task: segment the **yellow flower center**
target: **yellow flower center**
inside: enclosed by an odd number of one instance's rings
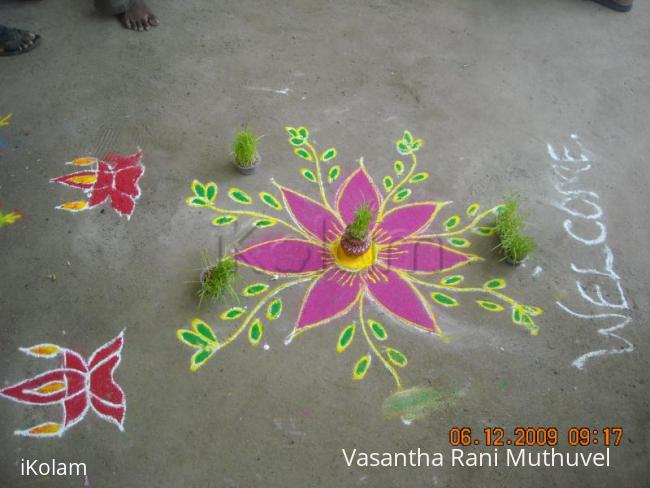
[[[340,244],[340,240],[336,240],[330,247],[334,259],[339,268],[352,272],[359,272],[375,264],[377,260],[379,248],[373,241],[368,250],[363,255],[356,257],[347,255]]]

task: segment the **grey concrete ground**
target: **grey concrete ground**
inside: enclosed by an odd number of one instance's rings
[[[26,357],[17,348],[48,341],[88,354],[126,327],[126,345],[116,377],[126,393],[128,407],[124,433],[91,413],[58,440],[14,437],[13,430],[60,418],[60,407],[32,407],[0,400],[0,485],[8,487],[82,486],[82,478],[20,477],[20,458],[87,462],[90,487],[195,487],[418,486],[642,487],[648,483],[648,241],[647,215],[650,6],[641,1],[625,16],[583,0],[513,1],[215,1],[151,2],[163,25],[148,33],[133,33],[94,13],[90,0],[6,1],[0,5],[0,21],[41,33],[44,44],[28,55],[0,60],[0,114],[14,113],[9,127],[0,128],[0,197],[4,210],[17,206],[26,214],[23,222],[0,229],[1,380],[4,387],[47,369],[54,361]],[[227,328],[216,319],[219,307],[197,307],[192,284],[204,250],[216,254],[218,230],[210,225],[210,213],[183,205],[193,178],[259,191],[270,188],[269,177],[307,191],[284,133],[285,124],[309,126],[319,147],[334,145],[347,172],[361,155],[373,176],[386,174],[395,157],[394,142],[406,127],[427,141],[418,158],[433,177],[415,191],[414,199],[454,200],[442,217],[463,211],[473,200],[491,206],[514,189],[522,194],[540,250],[523,268],[498,263],[487,242],[472,250],[490,258],[463,271],[467,282],[478,284],[495,275],[508,279],[511,296],[545,308],[539,337],[532,337],[503,316],[480,311],[464,296],[464,306],[436,312],[450,343],[419,335],[383,317],[393,341],[411,359],[403,374],[404,383],[455,392],[455,398],[411,425],[383,417],[382,404],[394,388],[390,376],[376,363],[361,383],[349,378],[353,361],[368,348],[358,339],[344,355],[335,353],[336,336],[349,317],[314,330],[284,347],[302,292],[287,290],[283,319],[266,327],[267,351],[238,340],[193,375],[188,370],[190,350],[175,339],[175,331],[199,315],[225,335]],[[557,426],[563,434],[559,449],[568,452],[564,434],[571,425],[624,427],[623,445],[612,448],[610,468],[451,467],[449,427],[465,425],[479,431],[486,426]],[[132,152],[138,144],[144,149],[143,195],[130,222],[107,207],[73,215],[53,208],[81,196],[80,192],[47,181],[70,170],[63,163],[97,148]],[[547,144],[579,154],[569,135],[577,133],[592,162],[570,189],[595,192],[603,217],[575,220],[570,230],[588,240],[607,227],[606,241],[590,247],[569,236],[562,225],[571,215],[553,205],[561,200]],[[443,468],[347,468],[341,448],[370,452],[442,451],[446,457]],[[263,135],[261,172],[244,180],[229,165],[229,143],[234,130],[245,122]],[[592,273],[579,274],[570,267],[604,270],[607,245],[619,280]],[[611,304],[627,298],[628,308],[592,304],[581,296],[576,281],[595,302],[598,284]],[[630,321],[619,333],[628,343],[596,332],[629,317]],[[586,352],[620,350],[589,360],[581,371],[571,363]],[[558,307],[557,300],[581,315],[620,314],[598,319],[577,318]],[[573,201],[573,210],[593,214],[593,208]]]

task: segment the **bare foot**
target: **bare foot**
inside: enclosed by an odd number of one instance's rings
[[[158,26],[159,22],[155,15],[151,11],[145,3],[144,0],[132,0],[129,5],[125,13],[118,16],[126,28],[137,31],[148,30],[152,27]]]

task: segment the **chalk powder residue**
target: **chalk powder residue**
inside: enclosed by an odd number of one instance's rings
[[[606,313],[583,313],[575,311],[559,301],[555,303],[567,313],[584,320],[595,319],[610,319],[614,324],[597,330],[599,334],[608,338],[613,338],[623,342],[623,348],[619,345],[608,349],[599,349],[585,353],[573,361],[572,365],[582,370],[588,360],[597,357],[634,351],[634,344],[618,334],[633,319],[625,313],[612,313],[629,310],[629,306],[621,283],[621,279],[614,269],[614,256],[611,249],[607,244],[607,226],[602,222],[604,213],[602,209],[596,202],[600,198],[597,193],[580,188],[578,180],[581,174],[591,169],[591,163],[587,151],[575,133],[570,137],[579,148],[580,156],[574,157],[567,146],[563,146],[561,156],[551,144],[547,144],[548,154],[554,162],[552,166],[554,173],[553,186],[563,198],[554,205],[568,215],[563,224],[566,233],[574,240],[585,246],[591,247],[600,246],[604,257],[604,269],[581,268],[572,262],[570,266],[573,272],[583,275],[591,275],[609,278],[613,283],[618,293],[618,301],[613,302],[605,298],[600,285],[594,285],[596,298],[590,296],[580,280],[576,280],[576,287],[580,295],[588,305],[605,309]],[[586,236],[579,234],[576,228],[582,224],[592,226],[595,231]],[[575,209],[574,202],[589,208],[588,214]]]

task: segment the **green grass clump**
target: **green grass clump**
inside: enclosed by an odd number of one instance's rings
[[[208,266],[201,282],[201,287],[198,292],[200,303],[205,299],[219,300],[227,294],[233,297],[237,298],[237,292],[234,286],[238,278],[237,267],[237,263],[233,257],[229,256],[223,258],[215,265]]]
[[[535,251],[537,246],[535,241],[531,236],[523,234],[522,229],[524,223],[524,219],[519,210],[519,198],[515,195],[511,195],[506,201],[503,208],[499,213],[497,217],[495,228],[500,241],[498,247],[506,260],[514,264],[520,263],[530,254]]]
[[[347,234],[349,238],[356,240],[364,240],[367,236],[370,223],[374,216],[367,205],[365,204],[356,210],[354,220],[347,228]]]
[[[258,139],[253,131],[246,129],[240,131],[236,134],[232,144],[232,151],[236,161],[239,166],[246,167],[252,166],[255,162],[257,158],[257,143]]]

